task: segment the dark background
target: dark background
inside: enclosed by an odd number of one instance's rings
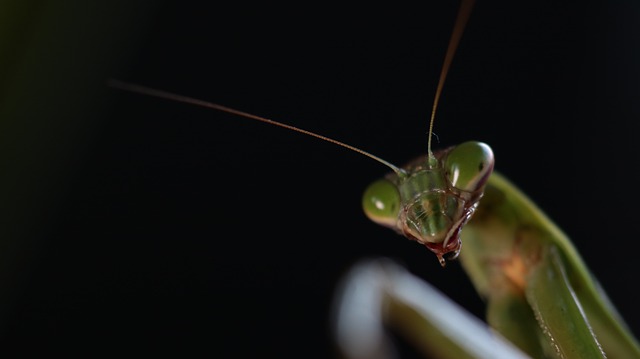
[[[79,1],[77,13],[86,28],[76,27],[68,36],[86,36],[72,45],[57,47],[62,68],[36,76],[27,89],[5,90],[4,106],[10,93],[24,93],[23,98],[39,98],[36,91],[49,85],[49,95],[70,94],[67,99],[31,115],[41,120],[4,136],[22,146],[9,148],[5,167],[14,185],[2,205],[8,215],[5,254],[16,260],[4,266],[3,348],[58,353],[131,349],[146,353],[196,351],[208,356],[332,357],[335,353],[329,336],[332,296],[339,280],[358,259],[383,256],[395,259],[481,317],[483,305],[457,262],[442,270],[434,256],[424,248],[368,221],[360,209],[360,197],[367,184],[388,171],[382,165],[336,146],[292,132],[226,114],[106,88],[106,78],[116,78],[208,100],[281,121],[349,143],[399,165],[426,151],[428,116],[458,3],[449,1],[423,3],[417,8],[386,6],[357,8],[277,5],[227,7],[190,1],[167,1],[154,3],[132,2],[113,11],[85,10]],[[632,289],[637,278],[636,241],[638,90],[638,5],[625,2],[583,2],[578,6],[551,1],[481,1],[476,5],[446,83],[435,128],[442,147],[473,139],[490,143],[496,155],[496,168],[514,181],[566,231],[635,333],[640,333],[639,295]],[[29,30],[43,18],[53,18],[51,27],[69,23],[44,10],[44,1],[25,13],[14,47],[37,32]],[[33,171],[15,171],[24,154],[15,148],[30,148]],[[10,115],[18,124],[33,102],[26,101]],[[64,132],[70,136],[32,145],[30,140]],[[50,131],[64,123],[64,131]]]

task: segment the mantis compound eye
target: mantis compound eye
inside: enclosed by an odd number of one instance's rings
[[[494,158],[493,153],[490,147],[482,142],[472,141],[468,141],[457,146],[449,152],[444,165],[449,182],[454,188],[469,192],[474,192],[482,188],[485,184],[493,170],[494,164]]]
[[[395,227],[397,220],[401,202],[400,195],[396,186],[388,180],[384,179],[380,179],[368,186],[364,193],[362,201],[363,209],[368,218],[377,223],[389,227]]]

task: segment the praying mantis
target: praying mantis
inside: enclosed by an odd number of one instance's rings
[[[352,183],[354,177],[350,174],[349,169],[354,169],[354,163],[362,160],[354,156],[349,160],[344,159],[347,156],[351,158],[352,154],[347,155],[343,154],[340,155],[341,160],[326,158],[326,150],[323,144],[318,144],[302,157],[298,152],[294,158],[296,163],[301,161],[303,157],[305,162],[309,167],[306,169],[302,169],[294,175],[288,175],[284,179],[280,177],[266,176],[272,178],[265,178],[261,175],[259,181],[261,185],[258,189],[255,183],[259,180],[253,179],[250,181],[243,179],[238,179],[237,174],[245,171],[249,167],[253,173],[260,174],[268,174],[282,172],[292,164],[288,164],[281,167],[277,167],[278,161],[282,161],[280,155],[283,153],[290,153],[292,148],[298,148],[299,144],[296,142],[292,143],[291,141],[295,141],[290,134],[284,136],[290,138],[275,138],[276,134],[271,132],[267,133],[266,131],[257,131],[260,133],[255,137],[247,137],[252,135],[247,134],[242,144],[238,144],[233,141],[228,141],[224,134],[217,138],[216,145],[220,146],[217,150],[221,153],[228,153],[232,152],[236,154],[241,151],[242,165],[237,165],[237,159],[233,160],[216,157],[219,161],[215,165],[216,172],[220,177],[219,170],[224,169],[222,177],[225,177],[224,182],[218,182],[218,188],[233,188],[234,195],[228,198],[234,198],[234,204],[230,207],[225,207],[224,209],[216,208],[214,213],[218,224],[222,226],[230,226],[239,231],[238,237],[243,238],[243,243],[249,247],[254,247],[253,251],[248,248],[249,253],[246,258],[241,263],[230,267],[235,270],[239,270],[242,268],[251,268],[253,265],[246,263],[256,259],[260,263],[265,263],[262,257],[269,254],[274,253],[284,252],[289,250],[288,245],[296,245],[300,252],[301,258],[287,258],[294,264],[272,263],[268,262],[270,266],[283,268],[287,266],[287,270],[295,273],[289,275],[293,277],[293,281],[300,285],[304,286],[307,281],[313,281],[313,271],[307,271],[305,274],[306,266],[313,267],[317,266],[320,267],[320,263],[314,261],[325,262],[325,260],[315,259],[319,257],[330,258],[338,251],[347,252],[353,252],[358,251],[360,255],[384,254],[390,256],[398,256],[398,254],[394,253],[394,249],[389,249],[390,242],[387,237],[392,235],[381,233],[377,229],[372,232],[350,227],[353,226],[362,226],[369,227],[365,219],[354,223],[347,224],[343,219],[345,217],[349,218],[349,223],[352,217],[362,216],[355,213],[359,212],[359,207],[354,209],[354,213],[347,214],[344,212],[335,212],[334,207],[347,207],[348,198],[353,198],[352,202],[359,203],[359,199],[360,193],[355,193],[351,196],[335,195],[333,189],[337,187],[337,183],[341,186],[354,187],[358,187]],[[524,106],[527,110],[532,112],[541,116],[524,117],[526,118],[515,120],[513,114],[507,111],[503,111],[510,114],[507,120],[497,122],[505,126],[508,130],[502,129],[498,130],[499,126],[497,125],[488,132],[493,132],[495,137],[515,137],[511,144],[514,148],[518,148],[518,151],[513,150],[516,154],[512,160],[514,166],[518,163],[526,163],[527,167],[523,172],[522,177],[537,177],[536,183],[543,183],[544,180],[548,180],[549,175],[540,175],[536,173],[538,164],[545,161],[549,161],[550,159],[559,157],[557,150],[550,152],[543,152],[549,149],[543,149],[540,143],[547,141],[554,143],[556,136],[560,137],[560,142],[571,141],[575,141],[562,136],[567,136],[572,131],[564,132],[551,121],[545,125],[542,119],[542,115],[551,116],[558,121],[558,117],[553,116],[554,111],[549,107],[544,108],[544,110],[535,110]],[[393,126],[394,124],[389,125],[388,122],[384,125],[377,125],[371,121],[359,121],[359,129],[356,135],[356,140],[349,142],[361,142],[360,139],[373,137],[376,128],[385,137],[381,137],[379,144],[374,146],[382,148],[386,153],[386,149],[390,147],[402,147],[402,152],[405,152],[404,157],[399,157],[394,162],[406,160],[406,151],[417,154],[424,151],[424,141],[425,135],[419,130],[415,130],[416,141],[411,141],[408,139],[403,138],[399,141],[401,144],[392,143],[389,134],[398,134],[403,137],[406,132],[401,130],[409,125],[403,121],[396,120],[395,122],[400,122],[398,129],[392,129],[386,126]],[[586,166],[580,166],[581,162],[568,164],[564,158],[561,162],[562,167],[557,167],[545,168],[545,171],[552,173],[561,173],[569,178],[566,182],[576,186],[574,190],[564,190],[560,188],[557,190],[561,193],[553,196],[557,199],[549,201],[546,206],[551,208],[552,212],[560,211],[560,208],[553,209],[562,205],[557,202],[571,202],[576,198],[573,198],[576,193],[584,193],[587,191],[576,188],[582,188],[579,179],[585,175],[581,173],[566,173],[566,168],[569,167],[575,170],[577,168],[589,168]],[[451,127],[447,127],[447,125],[441,124],[444,120],[441,119],[437,124],[437,128],[436,132],[443,138],[441,140],[446,147],[447,141],[444,134],[450,132],[457,132],[463,138],[467,138],[471,137],[465,131],[474,130],[473,138],[483,137],[478,134],[478,128],[486,126],[486,121],[495,120],[495,118],[501,112],[491,111],[487,111],[483,102],[491,101],[484,98],[482,103],[475,105],[486,111],[479,111],[479,115],[474,118],[477,123],[467,124],[467,128],[458,122]],[[285,99],[280,99],[300,111],[309,111],[309,107],[318,111],[313,115],[319,123],[324,123],[324,121],[331,123],[327,118],[331,119],[335,117],[330,115],[332,112],[327,113],[330,107],[331,101],[336,101],[334,98],[335,94],[331,92],[325,94],[327,101],[320,101],[321,107],[312,104],[295,102],[293,104]],[[457,82],[453,81],[446,84],[446,106],[451,106],[449,101],[453,101],[461,107],[464,106],[465,101],[471,101],[474,96],[480,96],[477,94],[488,91],[476,90],[475,92],[464,94],[459,94],[460,88],[464,84],[472,81]],[[273,212],[277,202],[278,207],[283,202],[283,207],[276,212],[287,212],[287,216],[275,218],[270,218],[261,223],[262,219],[252,219],[248,222],[244,219],[240,220],[236,217],[232,218],[228,217],[229,213],[234,213],[234,216],[248,205],[259,213],[264,213]],[[414,268],[418,266],[416,263],[420,263],[420,266],[428,266],[428,258],[430,254],[424,251],[419,251],[417,246],[412,243],[397,244],[411,250],[413,254],[408,254],[404,259],[410,263],[414,263],[410,266]],[[374,113],[379,116],[378,112],[385,113],[385,110],[381,111],[370,107],[359,107],[350,102],[353,108],[350,109],[351,112],[339,111],[340,117],[351,118],[349,117],[365,118],[370,119]],[[284,226],[288,229],[286,230],[295,233],[293,242],[284,241],[279,243],[275,243],[282,232],[278,231],[275,234],[265,235],[263,227],[269,227],[270,224],[276,224],[280,226]],[[254,87],[253,85],[251,90],[246,90],[246,83],[240,81],[235,85],[236,91],[254,91],[263,94],[269,93],[269,89],[273,89],[274,78],[269,78],[269,81],[265,81],[264,87]],[[438,263],[433,263],[433,267],[423,268],[422,276],[430,281],[439,279],[433,277],[446,277],[438,267]],[[299,197],[301,193],[308,193],[312,191],[312,195],[310,199],[305,199],[305,203],[311,203],[311,206],[314,207],[314,212],[300,211],[295,209],[300,205]],[[401,104],[386,110],[387,115],[392,114],[397,118],[401,118],[406,116],[411,117],[413,115],[403,115],[407,109],[404,101]],[[335,162],[344,161],[348,162],[345,166],[349,168],[340,168],[329,173],[317,173],[325,170],[319,170],[320,167],[326,166],[328,162]],[[509,172],[509,157],[502,157],[498,156],[498,165],[502,172],[508,174],[512,177],[518,177],[517,172],[512,176]],[[319,228],[326,225],[334,221],[336,228],[341,228],[344,233],[344,238],[340,235],[325,232]],[[601,254],[595,259],[603,261],[602,266],[613,266],[615,261],[613,251],[607,255]],[[379,174],[379,168],[375,168],[374,164],[368,164],[366,169],[362,169],[362,175],[366,174],[371,175],[366,178],[376,178]],[[394,67],[395,73],[391,72],[396,75],[391,78],[408,76],[412,72],[401,68],[404,62],[394,63],[397,68]],[[587,157],[593,157],[586,163],[593,163],[594,159],[596,162],[603,163],[600,157],[600,152],[596,151],[594,147],[587,146],[589,148]],[[339,66],[331,67],[331,71],[322,72],[314,77],[299,81],[302,83],[306,82],[321,81],[321,77],[324,75],[328,76],[331,72],[339,69]],[[543,188],[525,188],[532,198],[536,198],[536,194],[553,190],[547,186],[543,186]],[[228,133],[233,126],[237,126],[237,123],[230,126],[226,125],[220,128],[217,120],[215,125],[210,125],[215,129],[211,131],[223,134]],[[317,184],[324,184],[332,190],[319,195],[314,194],[319,190],[309,190],[309,186],[317,186]],[[259,288],[262,285],[268,285],[269,280],[276,280],[273,278],[263,278],[261,279],[254,279],[253,285]],[[416,115],[416,117],[424,120],[417,123],[424,123],[427,106],[423,106],[420,111],[415,111],[415,113],[419,113],[423,116]],[[327,247],[327,242],[339,236],[339,247],[330,246],[330,251]],[[296,303],[291,305],[289,308],[296,308],[296,306],[304,306],[301,302],[308,302],[309,298],[299,298],[298,296]],[[576,207],[581,208],[586,208],[586,204],[582,206],[573,204],[567,211],[572,214],[567,217],[576,215]],[[327,62],[335,61],[339,63],[343,63],[344,57],[337,55],[333,55],[337,58],[327,57]],[[286,120],[294,117],[298,119],[299,115],[280,116],[276,114],[268,116],[271,117]],[[264,100],[265,102],[264,106],[271,107],[276,107],[274,103],[274,98],[269,97]],[[363,56],[364,57],[353,60],[355,64],[360,64],[365,63],[371,57]],[[535,144],[529,144],[525,146],[522,143],[522,138],[534,138]],[[280,147],[274,151],[279,151],[275,155],[264,150],[267,146]],[[596,212],[590,215],[599,218],[603,217],[610,212],[607,210],[598,215]],[[456,70],[451,70],[453,78],[456,71],[463,71],[465,66],[455,66]],[[181,122],[184,118],[192,116],[189,114],[181,113],[173,116],[179,116]],[[459,119],[466,110],[459,109],[460,113],[454,113],[454,118]],[[227,102],[224,98],[218,101],[232,106],[237,107],[232,101]],[[338,135],[332,135],[332,137],[343,137],[339,131],[344,130],[344,126],[337,126],[343,128],[332,131],[338,131]],[[499,146],[493,146],[496,153],[507,152],[511,152],[508,150],[500,151]],[[395,89],[400,94],[408,96],[407,93],[410,91],[404,91],[404,89]],[[249,69],[250,74],[255,76],[255,72],[268,71],[253,69]],[[383,80],[379,78],[374,78],[374,80],[370,79],[371,83],[378,81],[391,81],[386,78]],[[305,143],[311,142],[301,138],[300,143],[304,142],[305,146],[315,146],[317,144],[309,145]],[[296,297],[296,293],[293,289],[288,294],[294,298]],[[543,105],[548,105],[554,101],[539,101]],[[535,129],[530,132],[526,130],[531,123]],[[291,92],[297,92],[300,87],[292,86]],[[304,181],[304,178],[314,178],[313,182],[310,185],[309,181]],[[277,62],[269,63],[275,67],[277,71],[282,69],[277,67]],[[450,278],[438,278],[446,282],[454,281]],[[242,279],[247,280],[251,283],[250,275],[246,275]],[[371,50],[373,58],[379,53],[374,51],[375,47]],[[303,50],[301,56],[306,55],[310,57],[316,53],[305,54]],[[434,68],[438,67],[440,60],[435,60]],[[465,45],[474,40],[465,38]],[[219,98],[216,96],[207,95],[197,97],[205,97],[209,98],[214,97]],[[289,212],[304,212],[300,216]],[[247,110],[253,112],[262,112],[249,109],[243,107],[243,110]],[[581,122],[578,124],[589,126],[590,123]],[[345,123],[342,121],[336,121],[338,125],[342,125]],[[459,288],[461,285],[459,281],[454,285]],[[632,269],[625,271],[621,271],[621,273],[629,273]],[[412,86],[427,86],[421,83]],[[227,178],[233,178],[235,181],[227,181]],[[262,268],[262,266],[255,264],[255,268]],[[468,291],[467,294],[462,294],[461,297],[469,296]],[[517,114],[520,115],[525,111],[520,110]],[[590,265],[594,260],[586,260]],[[573,153],[571,158],[576,157],[577,153]],[[561,201],[557,200],[558,196],[563,197]],[[193,165],[197,165],[198,161],[194,160]],[[313,86],[307,91],[314,91]],[[272,235],[275,240],[268,240]],[[545,73],[542,68],[537,71]],[[449,27],[447,27],[444,33],[448,32]],[[290,66],[287,62],[283,67]],[[446,40],[446,34],[441,37]],[[224,92],[234,92],[228,89]],[[199,160],[203,160],[208,157],[205,156]],[[322,226],[316,222],[322,221]],[[374,100],[369,102],[375,103],[378,101]],[[246,146],[251,149],[245,151]],[[346,263],[342,262],[342,269]],[[491,142],[488,138],[487,140],[483,139],[487,142]],[[318,210],[318,208],[326,208],[323,210]],[[418,129],[424,128],[417,125]],[[467,30],[467,36],[471,31]],[[252,65],[255,62],[247,62]],[[411,96],[417,96],[414,92]],[[567,151],[573,151],[570,147]],[[615,226],[607,226],[608,229]],[[301,127],[310,128],[306,125]],[[397,38],[389,36],[394,40]],[[370,94],[365,94],[368,96],[374,96]],[[577,121],[583,118],[576,118]],[[415,147],[406,148],[410,146],[417,146]],[[398,46],[399,50],[403,46]],[[322,63],[318,67],[323,67]],[[372,69],[377,69],[374,65]],[[406,102],[411,102],[407,98]],[[182,106],[179,111],[183,111]],[[252,146],[247,146],[248,142]],[[283,272],[278,272],[281,276]],[[337,278],[338,273],[334,273]],[[283,95],[279,94],[276,98]],[[554,146],[547,145],[549,148]],[[598,273],[597,269],[593,272]],[[466,71],[472,71],[467,68]],[[389,152],[395,152],[390,149]],[[547,166],[553,166],[552,163]],[[619,236],[615,238],[620,238],[623,236]],[[447,271],[452,268],[446,268]],[[306,47],[305,50],[310,51]],[[374,71],[371,73],[379,73]],[[562,82],[556,78],[555,80]],[[493,89],[488,85],[489,89]],[[364,115],[362,111],[366,111]],[[223,183],[220,187],[219,183]],[[386,237],[382,239],[378,237]],[[490,11],[485,8],[485,11]],[[439,47],[444,49],[444,46]],[[360,171],[360,168],[355,171]],[[559,224],[562,221],[558,220]],[[318,253],[323,255],[318,256]],[[458,57],[463,56],[459,54]],[[255,81],[259,83],[262,81]],[[519,99],[521,97],[514,97]],[[447,115],[440,115],[444,117]],[[407,146],[404,145],[406,141]],[[416,142],[415,144],[409,142]],[[392,157],[396,155],[391,154]],[[284,187],[277,187],[281,185]],[[571,198],[564,198],[565,196]],[[451,270],[456,271],[455,268]],[[553,38],[551,35],[549,38]],[[426,71],[424,69],[420,71]],[[463,75],[457,75],[463,77]],[[533,74],[531,77],[535,77]],[[474,105],[468,105],[471,107]],[[576,161],[582,161],[580,159]],[[565,187],[563,185],[559,187]],[[455,90],[457,87],[458,91]],[[295,60],[290,61],[295,62]],[[456,69],[461,68],[461,70]],[[499,159],[504,158],[504,160]],[[614,299],[616,303],[618,302]],[[291,53],[295,54],[296,52]]]

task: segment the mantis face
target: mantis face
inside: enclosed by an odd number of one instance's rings
[[[402,173],[389,175],[385,178],[375,182],[368,187],[363,196],[363,208],[367,216],[376,223],[395,229],[399,233],[412,240],[418,241],[434,252],[444,267],[445,259],[453,259],[457,257],[461,249],[460,231],[470,218],[483,194],[484,187],[494,167],[494,156],[490,147],[482,142],[469,141],[457,146],[435,153],[436,162],[430,163],[428,158],[421,158],[405,166]]]

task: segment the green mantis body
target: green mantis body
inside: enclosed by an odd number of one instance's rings
[[[270,283],[281,277],[291,276],[295,278],[292,285],[282,292],[281,299],[269,301],[284,315],[290,315],[289,308],[296,308],[310,302],[316,288],[329,288],[354,258],[367,255],[387,255],[405,260],[414,271],[423,271],[421,276],[431,281],[449,284],[459,287],[469,286],[461,279],[453,279],[457,264],[451,264],[444,272],[425,249],[412,242],[400,241],[395,237],[370,225],[362,215],[359,206],[349,206],[359,202],[360,190],[370,178],[375,178],[381,169],[376,165],[368,163],[360,167],[361,158],[352,157],[341,152],[340,157],[327,160],[326,144],[309,144],[307,139],[298,139],[288,133],[279,138],[278,130],[257,131],[258,135],[249,139],[250,131],[240,130],[245,142],[229,141],[229,134],[238,131],[236,122],[219,127],[221,120],[212,125],[215,138],[212,142],[217,149],[211,157],[219,158],[218,163],[207,165],[217,175],[209,178],[211,183],[225,183],[220,187],[224,193],[224,203],[229,203],[230,209],[215,207],[212,217],[218,227],[229,226],[235,230],[242,229],[231,241],[245,241],[241,247],[246,250],[244,258],[227,267],[221,266],[219,272],[248,273],[248,268],[255,268],[255,274],[244,274],[237,282],[247,281],[257,287]],[[239,72],[249,72],[248,78],[255,77],[250,86],[245,85],[246,81],[223,81],[219,93],[211,94],[194,90],[198,97],[211,98],[219,102],[260,114],[268,112],[270,117],[297,124],[297,118],[308,118],[310,110],[320,123],[327,122],[327,126],[335,125],[334,129],[318,131],[340,138],[349,138],[350,143],[368,143],[364,139],[351,137],[353,132],[371,137],[378,133],[382,134],[378,140],[372,139],[372,148],[382,148],[374,152],[386,156],[388,149],[394,162],[404,161],[408,156],[425,151],[423,128],[426,105],[414,111],[418,119],[413,127],[415,132],[407,134],[412,138],[403,138],[409,126],[403,119],[415,116],[404,113],[407,104],[418,100],[424,101],[432,96],[417,96],[409,101],[401,102],[393,108],[368,110],[386,118],[386,123],[397,116],[396,122],[402,123],[397,129],[364,121],[357,125],[358,130],[344,129],[345,120],[336,124],[332,121],[337,116],[356,120],[370,116],[352,108],[362,108],[349,99],[349,106],[353,112],[339,110],[332,112],[333,91],[326,92],[327,103],[320,102],[312,105],[303,102],[291,101],[284,95],[271,97],[259,106],[265,106],[267,110],[239,105],[231,99],[241,93],[250,97],[255,97],[244,93],[255,91],[258,97],[271,95],[270,90],[277,78],[268,77],[265,81],[255,80],[256,73],[269,73],[268,67],[257,70],[248,65]],[[493,111],[485,112],[482,104],[478,106],[474,124],[470,122],[463,126],[457,120],[467,117],[465,101],[470,101],[486,88],[462,95],[451,92],[464,87],[462,82],[448,82],[445,98],[449,101],[456,101],[459,106],[449,103],[448,107],[460,108],[452,116],[450,127],[446,127],[448,119],[442,119],[436,130],[444,142],[439,147],[453,144],[448,133],[456,133],[460,139],[479,138],[491,144],[505,137],[513,137],[507,145],[497,145],[494,149],[498,161],[497,167],[519,183],[535,178],[535,185],[524,185],[535,199],[554,190],[553,186],[544,182],[552,176],[547,172],[556,173],[561,171],[549,170],[544,161],[552,159],[552,155],[540,155],[546,148],[540,149],[540,143],[551,137],[570,137],[570,132],[561,132],[552,128],[552,124],[542,125],[533,118],[521,118],[509,110],[505,119],[499,122],[506,130],[494,130],[484,134],[459,133],[486,127],[497,114]],[[568,184],[564,182],[555,188],[564,202],[572,202],[572,190],[573,180]],[[333,261],[326,258],[335,260],[330,284],[319,278],[322,271]],[[314,319],[323,320],[325,312],[309,304],[305,309]],[[304,152],[305,156],[294,156],[292,162],[279,167],[284,153]],[[556,150],[550,153],[558,153],[557,157],[574,157],[570,147]],[[531,109],[525,105],[521,110],[525,115],[532,111],[541,116],[548,113],[549,109]],[[512,135],[503,135],[520,128],[530,126],[540,131],[530,131],[536,134],[518,132]],[[472,240],[467,241],[463,236],[462,263],[465,263],[465,250],[473,247]],[[328,162],[346,163],[344,168],[338,168],[327,173]],[[203,114],[186,114],[180,105],[180,122]],[[244,212],[260,213],[250,227]],[[285,115],[277,112],[283,102],[293,108]],[[247,204],[268,203],[266,207],[247,211]],[[273,277],[263,276],[267,268],[276,267],[278,275]],[[261,306],[252,302],[254,306],[238,307],[238,312],[255,310]],[[297,173],[284,176],[273,175],[271,171],[283,174],[292,169],[295,164]],[[364,77],[374,80],[379,66],[373,66],[373,70]],[[252,189],[256,182],[262,185],[259,198]],[[298,251],[295,257],[283,254],[293,247]],[[403,72],[399,75],[393,73],[389,78],[404,78],[410,75]],[[300,125],[305,128],[319,129],[318,123]],[[441,50],[432,67],[437,68],[441,61]],[[301,146],[310,146],[309,151],[291,151]],[[521,174],[515,170],[519,164],[527,167]],[[440,38],[445,39],[450,28],[448,24]],[[546,209],[550,209],[554,201],[542,202]],[[202,80],[204,87],[212,88],[211,81]],[[279,228],[274,232],[265,233],[265,228]],[[276,212],[276,216],[265,219],[268,212]],[[348,193],[337,192],[343,187],[351,189]],[[311,336],[305,335],[298,339],[303,343]],[[296,83],[291,92],[296,93],[300,84]],[[354,179],[352,170],[364,179]],[[311,73],[317,68],[310,65],[307,70]],[[229,256],[241,252],[239,247],[237,251],[230,251]],[[423,86],[432,88],[435,80]],[[465,44],[473,44],[473,39],[467,39]],[[460,65],[452,74],[466,67]],[[441,44],[432,48],[443,48],[444,39]],[[488,77],[481,83],[492,83]],[[312,326],[324,327],[316,321]],[[275,62],[272,66],[283,72]],[[263,59],[256,59],[255,63],[263,63]],[[348,259],[333,259],[341,255]],[[152,107],[147,103],[143,103],[144,108]],[[244,171],[251,168],[249,177]],[[315,82],[319,80],[312,77],[309,82]],[[180,84],[171,88],[185,88]],[[536,101],[532,106],[547,101]],[[339,51],[335,58],[342,58]],[[313,93],[308,97],[313,98],[317,95]],[[524,145],[523,140],[532,140]],[[356,62],[367,62],[359,58]],[[272,147],[274,152],[265,151]],[[608,257],[601,260],[613,261]],[[505,90],[494,92],[504,94]],[[314,288],[306,291],[300,288]],[[419,67],[429,67],[423,63]],[[149,119],[150,125],[156,121]],[[308,194],[303,199],[300,194]],[[392,81],[385,78],[380,81]],[[490,138],[492,132],[496,138]],[[237,154],[238,158],[230,159]],[[397,146],[398,154],[394,153]],[[522,86],[528,86],[526,81]],[[215,200],[217,195],[211,195]],[[318,67],[322,70],[322,63]],[[509,98],[505,102],[515,99]]]
[[[518,189],[501,175],[492,173],[493,158],[489,148],[481,155],[472,155],[481,149],[474,143],[467,143],[436,155],[438,162],[430,166],[426,156],[407,167],[407,174],[400,172],[374,184],[365,192],[363,205],[370,218],[426,246],[436,254],[444,267],[443,253],[459,251],[458,228],[447,232],[453,238],[421,237],[425,227],[429,228],[434,225],[426,218],[417,225],[415,220],[406,217],[416,212],[415,203],[420,203],[418,213],[425,217],[456,213],[466,223],[468,213],[452,211],[449,207],[457,204],[434,194],[452,191],[455,197],[460,185],[471,184],[468,191],[484,190],[484,196],[475,216],[463,230],[464,253],[461,257],[462,264],[477,290],[487,302],[487,319],[491,326],[532,358],[640,358],[640,346],[585,265],[566,235]],[[433,330],[443,324],[430,313],[445,310],[427,294],[420,296],[408,293],[401,283],[405,281],[393,268],[381,271],[373,266],[354,270],[353,278],[347,281],[338,315],[338,336],[346,353],[355,358],[366,357],[384,352],[371,347],[360,351],[350,343],[351,332],[366,331],[351,325],[350,321],[365,321],[364,317],[373,315],[400,328],[428,352],[449,358],[474,357],[519,357],[518,354],[487,353],[477,347],[464,349],[465,341],[447,345]],[[410,186],[425,168],[443,168],[444,178],[440,187],[429,169],[426,173],[431,181],[415,191],[407,192],[403,187]],[[374,302],[353,293],[349,286],[366,288]],[[359,318],[349,312],[359,312],[363,306],[372,308],[371,312]],[[465,337],[468,329],[461,329],[457,332],[447,333],[448,337]],[[430,324],[421,326],[415,315]],[[465,174],[456,170],[471,172],[465,183]],[[413,306],[420,300],[428,304]],[[449,249],[447,243],[454,243],[454,249]],[[377,325],[365,322],[362,327]]]
[[[434,154],[430,152],[402,169],[392,168],[395,173],[371,185],[364,194],[363,207],[370,219],[424,245],[436,254],[441,264],[445,265],[444,255],[452,252],[455,259],[460,251],[460,232],[470,219],[486,189],[487,195],[480,206],[478,216],[469,223],[470,233],[462,236],[471,246],[462,258],[462,263],[477,290],[487,302],[487,319],[492,327],[531,357],[568,358],[640,358],[640,346],[624,322],[590,273],[568,238],[519,190],[501,175],[493,174],[494,159],[490,148],[480,143],[468,142]],[[381,284],[373,284],[371,294],[377,297],[373,307],[380,306],[378,315],[401,327],[405,326],[424,333],[424,341],[432,343],[429,352],[451,358],[485,356],[482,350],[465,348],[464,341],[448,345],[432,330],[439,321],[427,313],[423,319],[430,325],[420,329],[410,317],[419,316],[421,304],[413,312],[400,309],[416,302],[395,281],[403,282],[400,276],[380,274]],[[338,309],[338,337],[343,343],[345,351],[355,358],[372,355],[376,350],[359,352],[350,346],[348,320],[341,317],[353,318],[349,311],[358,311],[358,302],[367,303],[347,287],[358,286],[358,279],[368,282],[365,274],[356,274],[346,284],[344,304]],[[440,89],[450,63],[451,46],[455,47],[471,2],[464,2],[461,8],[440,80]],[[463,336],[465,329],[445,336]],[[432,116],[432,125],[439,94],[438,90]],[[519,356],[495,352],[496,356]]]
[[[220,2],[103,2],[87,8],[87,2],[3,2],[1,92],[2,117],[2,277],[3,351],[14,349],[25,355],[40,348],[64,357],[84,346],[160,353],[178,348],[179,358],[189,349],[214,357],[328,357],[334,354],[329,332],[329,305],[337,283],[351,265],[364,256],[390,256],[482,317],[485,309],[457,260],[443,269],[424,246],[405,240],[369,222],[360,209],[362,188],[384,171],[376,163],[308,138],[183,105],[126,95],[104,87],[105,77],[125,79],[202,98],[291,123],[365,148],[397,164],[426,151],[426,117],[458,2],[436,1],[409,8],[386,3],[382,8],[278,8],[271,2],[255,7],[221,8]],[[628,243],[634,241],[636,213],[629,205],[639,179],[629,167],[635,165],[637,76],[636,5],[589,1],[583,8],[556,2],[490,1],[477,7],[449,77],[436,129],[440,139],[433,148],[443,148],[472,139],[484,140],[496,152],[497,168],[527,193],[564,229],[632,328],[637,330],[637,293],[630,291],[638,265]],[[473,239],[463,238],[462,263]]]
[[[492,150],[486,144],[470,141],[420,158],[401,169],[389,164],[395,173],[371,185],[364,194],[363,207],[369,218],[425,246],[435,253],[441,265],[458,257],[461,249],[461,233],[469,223],[462,239],[470,244],[461,261],[476,289],[487,302],[487,319],[494,329],[531,357],[560,358],[615,358],[640,357],[640,347],[624,322],[590,273],[568,238],[522,193],[499,174],[493,173],[494,161]],[[389,320],[399,326],[413,326],[412,303],[430,298],[388,288],[383,284],[374,284],[383,294],[371,293],[383,298],[377,301],[381,312],[388,312]],[[323,138],[312,133],[221,106],[139,86],[113,81],[112,86],[130,91],[202,106],[266,122]],[[458,359],[463,352],[469,357],[487,357],[494,348],[489,344],[485,349],[490,352],[481,354],[457,344],[443,344],[441,338],[436,339],[433,330],[439,327],[429,319],[424,319],[431,327],[421,339],[438,349],[432,352]],[[338,323],[348,322],[343,313],[360,310],[350,296],[345,295],[345,304],[339,310]],[[471,338],[477,337],[467,326],[444,336],[457,336],[465,334]],[[347,282],[346,293],[351,291],[348,287],[362,286],[363,274]],[[519,358],[520,353],[496,354],[496,356]],[[339,330],[340,336],[350,335],[349,330]],[[328,141],[350,148],[350,146],[328,139]],[[354,357],[370,357],[356,352]],[[404,282],[401,274],[396,280]],[[468,222],[477,210],[476,217]]]
[[[588,270],[577,252],[564,233],[512,184],[501,175],[495,173],[487,186],[484,201],[464,238],[469,245],[470,253],[463,256],[462,262],[477,289],[488,302],[487,316],[490,323],[505,336],[525,349],[534,357],[543,357],[544,350],[551,351],[545,354],[559,353],[559,357],[604,357],[600,352],[600,345],[609,358],[627,358],[640,357],[640,348],[621,318]],[[540,342],[551,344],[547,349]]]

